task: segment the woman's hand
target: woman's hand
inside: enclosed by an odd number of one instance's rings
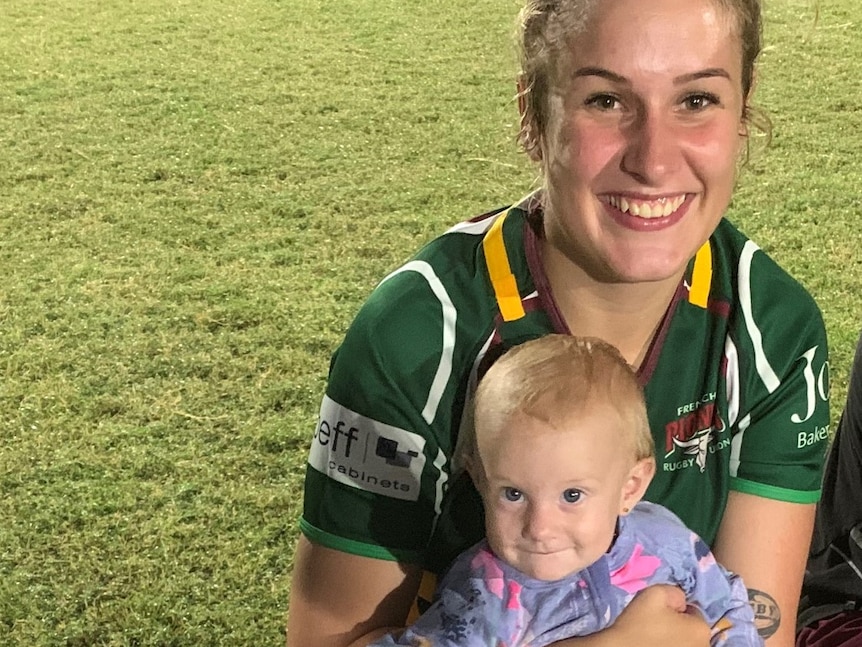
[[[639,592],[613,625],[624,636],[628,644],[637,644],[643,647],[654,645],[681,647],[704,647],[709,645],[710,628],[697,610],[687,605],[684,592],[677,587],[666,585],[651,586]]]
[[[590,636],[565,640],[555,643],[553,647],[627,647],[634,645],[646,647],[708,647],[710,643],[710,628],[696,610],[687,608],[684,593],[677,587],[666,585],[654,585],[638,593],[611,627]]]

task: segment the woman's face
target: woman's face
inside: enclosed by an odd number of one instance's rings
[[[547,126],[540,142],[547,190],[546,237],[553,250],[573,261],[596,281],[632,283],[678,278],[693,255],[715,229],[730,200],[740,151],[745,139],[741,77],[741,46],[731,19],[709,0],[600,0],[586,28],[570,49],[572,57],[558,66]]]

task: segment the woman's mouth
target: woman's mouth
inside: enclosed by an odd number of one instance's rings
[[[670,216],[678,210],[686,200],[686,194],[681,194],[676,196],[664,197],[648,200],[616,195],[607,195],[603,196],[604,201],[620,211],[639,218],[652,219]]]

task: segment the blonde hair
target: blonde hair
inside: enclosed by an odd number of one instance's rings
[[[643,393],[634,372],[616,348],[597,338],[581,338],[558,334],[552,334],[522,344],[511,349],[493,364],[479,383],[472,409],[473,424],[467,426],[461,447],[464,460],[479,459],[476,435],[501,429],[517,412],[555,426],[571,419],[572,415],[588,411],[598,405],[614,407],[625,435],[619,440],[629,442],[636,461],[654,456],[654,443],[650,430]]]
[[[548,123],[550,95],[561,58],[568,56],[571,44],[585,29],[592,10],[600,0],[528,0],[518,15],[516,35],[520,67],[519,77],[520,95],[526,108],[518,139],[525,151],[533,157],[537,155],[540,136],[544,133]],[[755,75],[755,63],[762,49],[762,21],[760,0],[710,0],[734,19],[735,33],[740,39],[742,62],[743,121],[763,132],[769,138],[771,127],[768,117],[749,103]]]

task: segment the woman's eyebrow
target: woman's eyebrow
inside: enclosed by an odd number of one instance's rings
[[[730,74],[723,68],[708,68],[690,73],[681,75],[674,78],[674,84],[681,84],[705,78],[721,77],[730,80]]]
[[[575,70],[572,75],[572,78],[575,78],[591,76],[597,76],[616,83],[628,84],[629,82],[626,78],[607,69],[593,66],[587,66]]]
[[[604,68],[593,66],[587,66],[576,69],[572,74],[572,78],[577,78],[591,76],[597,76],[618,84],[629,84],[629,80],[625,77]],[[673,80],[675,84],[682,84],[705,78],[719,77],[728,79],[732,78],[725,68],[715,67],[696,71],[677,76]]]

